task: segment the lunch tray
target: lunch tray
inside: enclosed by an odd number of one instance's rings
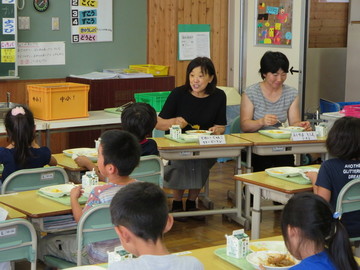
[[[272,175],[272,177],[275,177],[284,180],[292,182],[297,184],[306,185],[311,184],[311,180],[306,179],[301,175],[294,176],[290,177],[278,175]],[[301,169],[309,169],[314,169],[314,167],[301,167]]]
[[[54,197],[49,196],[39,191],[37,191],[37,194],[41,196],[49,199],[55,201],[64,205],[71,205],[70,198],[70,196]],[[78,200],[79,203],[81,204],[85,204],[87,202],[87,198],[83,196],[81,196]]]
[[[108,108],[104,109],[105,112],[112,113],[116,114],[121,115],[121,110],[120,112],[119,107],[114,107],[116,108]]]
[[[214,254],[222,259],[226,261],[234,266],[244,270],[254,270],[254,268],[251,264],[247,262],[246,258],[236,259],[238,258],[231,257],[226,255],[226,248],[219,248],[214,251]]]
[[[196,141],[187,141],[181,138],[177,139],[172,138],[169,134],[165,134],[164,137],[168,139],[172,140],[179,143],[195,143],[199,141],[194,142]]]

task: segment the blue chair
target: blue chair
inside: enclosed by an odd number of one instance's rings
[[[14,261],[24,259],[28,260],[31,264],[31,270],[36,270],[37,252],[37,235],[35,230],[32,224],[28,221],[24,219],[17,218],[15,219],[7,220],[0,222],[0,262]]]
[[[83,247],[91,243],[108,240],[114,239],[118,239],[118,238],[111,220],[109,204],[100,204],[93,207],[84,213],[81,217],[77,227],[77,263],[72,263],[57,257],[49,255],[45,255],[44,258],[45,263],[49,266],[56,267],[62,269],[82,265],[82,255],[81,255]],[[119,244],[120,246],[120,239]]]
[[[39,189],[46,186],[61,184],[64,184],[69,182],[68,176],[66,172],[63,168],[59,167],[42,167],[40,168],[28,169],[24,169],[16,171],[8,176],[3,183],[1,187],[1,194],[12,193],[22,191]]]
[[[340,215],[339,219],[343,213],[346,213],[360,210],[360,179],[354,179],[347,183],[341,190],[338,196],[336,206],[336,210]],[[355,238],[350,238],[350,241],[354,243],[356,248],[355,249],[355,256],[360,257],[360,237],[353,237]]]

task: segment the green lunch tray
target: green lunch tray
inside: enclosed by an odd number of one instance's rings
[[[37,191],[37,194],[41,196],[49,199],[55,201],[64,205],[71,205],[70,198],[70,196],[54,197],[49,196],[39,191]],[[85,204],[87,202],[87,198],[83,196],[81,196],[78,200],[80,204]]]
[[[245,270],[253,270],[255,269],[251,264],[247,262],[246,258],[236,259],[238,258],[231,257],[226,255],[226,248],[219,248],[214,251],[214,254],[224,260],[238,268]]]

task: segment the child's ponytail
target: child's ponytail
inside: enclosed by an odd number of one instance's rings
[[[341,222],[337,217],[336,213],[333,215],[335,216],[333,224],[334,229],[332,234],[327,241],[328,249],[330,256],[333,260],[334,264],[336,265],[338,269],[343,270],[355,270],[359,269],[359,268],[353,256],[352,248],[351,247],[348,234],[345,228]]]

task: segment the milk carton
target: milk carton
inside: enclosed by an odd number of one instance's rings
[[[181,131],[182,133],[180,126],[181,125],[172,125],[170,129],[170,137],[174,139],[179,139],[181,135]]]
[[[245,234],[243,229],[238,229],[240,230],[234,230],[232,234],[233,235],[225,235],[227,241],[226,252],[227,256],[233,257],[236,258],[242,258],[246,256],[249,252],[249,238],[247,234],[246,233]]]
[[[110,252],[108,251],[108,263],[109,267],[112,263],[119,261],[122,261],[126,259],[130,259],[133,258],[133,255],[125,250],[122,245],[117,247],[115,247],[114,251]]]
[[[328,128],[327,124],[323,123],[319,123],[321,124],[315,126],[316,135],[319,137],[323,137],[327,136],[328,132]]]
[[[98,185],[99,179],[97,175],[94,170],[92,171],[87,171],[82,177],[82,188],[85,188],[91,186]]]

